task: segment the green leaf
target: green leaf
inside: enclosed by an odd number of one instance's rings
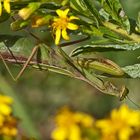
[[[74,9],[78,11],[85,12],[87,12],[87,9],[83,2],[83,0],[71,0],[70,2],[70,6]]]
[[[137,23],[136,30],[136,31],[140,33],[140,11],[138,14],[137,22],[136,25]]]
[[[56,10],[61,8],[61,1],[59,0],[55,1],[57,0],[50,1],[50,0],[47,1],[49,2],[44,2],[41,6],[40,8],[44,8],[49,9]]]
[[[89,10],[92,14],[92,15],[96,21],[97,27],[98,27],[101,19],[100,18],[99,12],[98,11],[95,7],[95,2],[92,1],[94,0],[83,0],[85,4]]]
[[[33,41],[28,37],[26,38],[27,37],[23,38],[23,37],[18,40],[16,42],[11,48],[11,50],[13,53],[14,54],[18,54],[26,56],[29,56],[31,53],[32,49],[34,46],[35,45]]]
[[[99,14],[107,21],[109,21],[109,16],[110,16],[102,7],[99,11]]]
[[[126,66],[122,68],[125,72],[126,73],[131,77],[134,78],[140,78],[140,64],[133,64],[135,65]]]
[[[42,2],[42,6],[41,4],[40,8],[45,8],[55,10],[60,8],[60,3],[61,5],[62,0],[44,0],[46,1]],[[27,1],[18,2],[20,1],[14,2],[12,2],[10,3],[12,11],[13,10],[19,10],[27,6],[28,6],[29,3],[34,1],[30,0],[25,0]],[[37,1],[35,2],[41,2],[39,1],[41,0]]]
[[[90,18],[88,19],[87,20],[88,23],[89,19],[93,20],[91,21],[94,22],[97,27],[99,26],[99,20],[100,20],[98,11],[96,9],[93,5],[94,5],[93,1],[87,0],[71,0],[70,3],[71,7],[75,10],[79,12],[79,15],[83,15],[87,17],[88,18]]]
[[[0,17],[0,23],[5,21],[9,19],[10,15],[6,12],[2,12],[2,15]]]
[[[99,28],[100,32],[102,32],[104,38],[106,38],[110,39],[111,42],[114,42],[112,41],[120,43],[121,42],[122,43],[124,39],[124,37],[123,37],[120,35],[119,35],[111,30],[105,27],[101,26]]]
[[[22,36],[16,35],[12,35],[0,34],[0,43],[1,45],[3,43],[5,46],[6,47],[10,48],[11,47],[16,43],[16,41],[20,39],[21,37],[22,39]],[[0,45],[0,49],[2,46]]]
[[[136,43],[132,44],[114,44],[110,45],[112,44],[106,45],[88,45],[82,46],[78,48],[76,48],[76,49],[72,51],[71,56],[76,56],[80,54],[89,53],[101,52],[112,51],[132,51],[140,48],[140,44]],[[93,43],[95,43],[94,41]]]
[[[21,19],[17,19],[17,20],[11,23],[10,26],[12,31],[17,31],[25,28],[29,25],[29,21],[27,19],[26,21]]]
[[[107,1],[102,1],[102,5],[104,10],[109,14],[111,18],[110,21],[113,19],[114,20],[122,27],[125,29],[129,32],[130,32],[130,24],[128,18],[125,13],[121,4],[119,0],[105,0]]]

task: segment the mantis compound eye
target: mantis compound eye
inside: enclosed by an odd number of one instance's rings
[[[122,86],[121,91],[119,96],[120,100],[120,101],[124,100],[127,96],[129,92],[129,90],[124,86]]]

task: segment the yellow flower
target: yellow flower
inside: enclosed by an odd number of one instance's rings
[[[10,97],[2,95],[0,95],[0,124],[4,123],[3,122],[2,120],[4,120],[4,117],[10,115],[12,111],[12,110],[10,106],[12,103],[12,99]]]
[[[15,136],[17,135],[17,119],[12,116],[11,117],[12,110],[11,105],[13,102],[12,98],[11,98],[8,96],[0,95],[0,135]]]
[[[17,127],[17,119],[12,116],[10,116],[6,117],[6,118],[3,125],[0,129],[0,134],[10,136],[16,136],[18,132]]]
[[[11,115],[9,114],[13,111],[12,110],[10,106],[12,103],[13,102],[11,98],[7,96],[0,95],[0,115],[6,115],[4,116],[9,115]]]
[[[13,103],[12,97],[11,99],[9,96],[0,95],[0,103],[11,104]]]
[[[3,2],[3,6],[7,13],[10,13],[10,0],[4,0]],[[2,1],[0,0],[0,17],[2,14]]]
[[[74,115],[75,122],[80,123],[83,125],[81,126],[88,127],[92,127],[93,126],[93,122],[94,122],[92,117],[84,113],[78,112],[77,111]]]
[[[124,105],[122,105],[119,110],[114,109],[111,113],[111,115],[109,119],[105,119],[97,121],[96,124],[98,128],[100,128],[103,135],[103,140],[108,140],[106,139],[115,140],[129,140],[131,135],[132,136],[135,132],[135,130],[140,128],[140,113],[139,111],[135,111],[128,108],[128,106]]]
[[[69,9],[65,9],[64,11],[59,9],[57,10],[56,11],[56,12],[59,17],[55,18],[54,19],[52,24],[53,32],[55,35],[55,44],[58,45],[60,41],[61,37],[62,34],[63,39],[68,40],[69,40],[69,37],[67,33],[67,29],[72,30],[76,30],[78,29],[78,25],[71,23],[71,21],[75,19],[79,19],[78,17],[72,16],[68,17],[67,14],[68,16]]]
[[[76,113],[70,111],[66,106],[65,108],[63,108],[55,118],[56,123],[56,127],[52,133],[52,136],[51,136],[53,140],[82,140],[82,132],[81,127],[88,128],[89,128],[93,127],[93,123],[94,121],[91,116],[88,115],[83,113],[78,112],[74,112]]]

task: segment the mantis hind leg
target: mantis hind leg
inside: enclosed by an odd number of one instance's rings
[[[14,81],[16,81],[16,80],[11,71],[9,67],[5,61],[0,51],[0,56],[3,62],[3,63],[5,66],[8,72]]]
[[[17,75],[18,76],[14,77],[9,67],[5,61],[5,60],[1,53],[0,54],[1,60],[2,58],[3,63],[5,66],[8,72],[14,81],[17,81],[24,72],[26,68],[34,56],[36,52],[39,47],[39,45],[38,45],[34,47],[30,55],[25,63],[20,71]]]
[[[17,81],[24,72],[26,68],[34,56],[36,52],[39,47],[39,45],[38,45],[34,47],[30,55],[27,60],[18,74],[15,79]]]

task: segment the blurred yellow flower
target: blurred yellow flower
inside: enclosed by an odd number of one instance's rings
[[[88,128],[94,127],[93,126],[94,121],[92,117],[86,114],[78,112],[74,112],[76,113],[70,111],[66,106],[65,108],[64,108],[59,112],[55,118],[56,123],[56,127],[53,131],[51,136],[53,140],[83,140],[82,137],[81,127]]]
[[[3,7],[4,7],[4,8],[8,14],[9,12],[10,14],[10,0],[5,0],[3,1],[3,5],[4,6],[2,6],[2,0],[0,0],[0,17],[2,14],[2,8]]]
[[[62,35],[62,36],[65,40],[69,40],[69,37],[66,30],[68,29],[71,30],[76,30],[78,29],[78,25],[71,23],[71,21],[75,19],[79,19],[78,17],[72,16],[68,17],[67,14],[68,16],[69,9],[65,9],[64,11],[59,9],[57,10],[56,11],[56,12],[59,17],[55,18],[54,19],[52,24],[53,32],[55,35],[55,44],[58,45],[60,41],[61,37],[61,33]]]
[[[29,18],[30,18],[31,15],[40,7],[41,3],[39,2],[32,2],[28,4],[29,5],[19,10],[18,14],[22,19],[27,20]]]
[[[111,115],[109,119],[105,119],[99,120],[96,122],[97,127],[100,128],[103,136],[102,140],[130,140],[130,136],[132,136],[134,134],[135,130],[140,128],[140,111],[137,111],[129,109],[128,106],[124,105],[122,105],[119,110],[114,109],[113,111],[112,109]]]
[[[17,119],[15,118],[10,114],[12,114],[12,110],[11,106],[13,102],[12,98],[11,98],[8,96],[0,95],[0,137],[1,135],[12,136],[16,136],[17,134]]]
[[[3,135],[12,136],[16,136],[18,132],[17,127],[17,119],[12,116],[7,116],[9,117],[6,117],[2,127],[0,127],[0,134]]]
[[[0,95],[0,115],[5,115],[6,116],[11,114],[12,110],[10,106],[11,105],[13,101],[12,98],[11,98],[7,96]]]

